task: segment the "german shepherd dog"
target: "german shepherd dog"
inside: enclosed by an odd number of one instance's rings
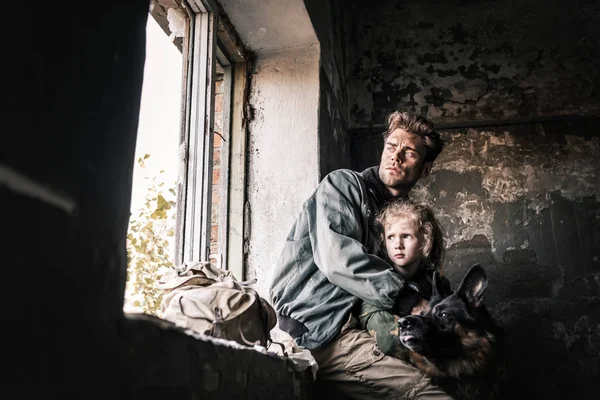
[[[433,279],[433,291],[428,308],[419,315],[413,315],[401,318],[398,323],[400,342],[409,349],[409,362],[427,375],[432,377],[432,381],[458,399],[492,399],[500,398],[501,389],[500,385],[503,368],[499,359],[502,330],[491,317],[484,303],[484,293],[488,283],[487,275],[481,265],[475,264],[470,268],[456,291],[443,293],[444,289],[440,276],[435,272]]]

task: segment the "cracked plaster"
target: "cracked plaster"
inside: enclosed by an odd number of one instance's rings
[[[594,17],[600,15],[600,5],[596,3],[582,4],[577,8],[534,0],[529,0],[514,7],[502,2],[458,5],[450,3],[428,5],[414,1],[398,3],[385,1],[377,7],[362,5],[351,8],[348,18],[349,32],[347,39],[348,52],[350,128],[380,123],[395,108],[427,115],[431,119],[453,121],[517,118],[529,115],[562,115],[600,112],[600,107],[594,97],[599,77],[598,66],[600,32],[593,23]],[[561,22],[560,30],[555,26],[558,17]],[[358,8],[361,19],[353,18]]]

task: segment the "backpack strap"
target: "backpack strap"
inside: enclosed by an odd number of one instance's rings
[[[222,316],[222,312],[220,308],[216,307],[214,309],[214,319],[211,331],[211,335],[215,337],[221,337],[222,331],[222,326],[224,321]]]
[[[259,296],[258,300],[260,304],[259,311],[261,322],[264,329],[264,335],[267,345],[271,343],[271,338],[270,331],[268,325],[268,316],[263,301]]]

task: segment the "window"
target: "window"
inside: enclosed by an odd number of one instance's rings
[[[183,161],[179,179],[178,210],[176,251],[177,263],[208,260],[210,253],[210,233],[211,229],[213,153],[214,95],[216,72],[216,54],[215,14],[203,1],[193,1],[187,9],[189,23],[184,47],[186,63],[185,114],[180,147],[183,153]]]
[[[243,279],[243,210],[245,191],[245,127],[243,123],[243,107],[246,84],[246,61],[237,45],[234,30],[219,19],[220,12],[215,2],[207,0],[196,0],[186,3],[188,33],[184,42],[184,57],[186,61],[185,113],[180,146],[184,155],[179,177],[177,252],[176,263],[214,259],[218,265],[232,270],[238,278]]]
[[[162,292],[147,283],[155,281],[167,271],[174,258],[174,252],[177,174],[179,165],[178,152],[180,132],[182,65],[182,55],[180,50],[163,31],[155,19],[150,15],[147,20],[146,33],[146,56],[138,126],[130,208],[131,212],[127,237],[128,270],[124,306],[125,312],[146,312],[152,314],[157,314]]]
[[[177,49],[179,66],[176,80],[171,76],[163,76],[163,81],[178,82],[171,92],[177,92],[176,98],[155,94],[154,99],[159,98],[163,105],[150,112],[142,106],[141,118],[149,118],[139,124],[147,131],[154,130],[164,119],[163,111],[178,108],[178,121],[170,124],[177,132],[173,147],[168,146],[169,141],[163,129],[159,132],[160,152],[170,154],[166,159],[176,159],[177,169],[176,202],[169,212],[176,214],[174,225],[174,246],[169,242],[169,257],[162,254],[165,250],[165,229],[152,233],[154,241],[144,248],[137,240],[137,249],[143,256],[136,258],[137,266],[151,270],[135,274],[130,261],[125,306],[126,311],[140,311],[158,315],[162,292],[144,286],[144,282],[155,282],[172,263],[179,264],[189,261],[205,261],[209,258],[219,266],[230,270],[241,280],[244,276],[243,261],[245,178],[245,132],[243,108],[246,86],[246,61],[242,51],[236,45],[235,31],[223,21],[219,21],[219,11],[210,0],[176,1],[178,8],[169,8],[174,1],[154,0],[150,10],[148,29],[162,29],[172,49]],[[156,42],[155,31],[148,31],[147,64],[152,63],[153,46],[165,44]],[[146,97],[152,83],[165,83],[145,72],[144,89]],[[128,254],[131,249],[131,237],[136,241],[135,235],[128,235]],[[145,195],[150,193],[158,205],[157,194],[148,190]],[[145,201],[135,194],[134,203]],[[153,113],[162,114],[151,123]],[[151,153],[148,162],[155,162],[156,157]],[[161,256],[156,258],[154,253],[160,247]],[[143,150],[138,157],[143,159]],[[153,67],[148,64],[146,70]]]

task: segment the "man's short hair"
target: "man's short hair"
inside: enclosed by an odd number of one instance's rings
[[[397,129],[402,129],[409,133],[420,136],[423,144],[427,148],[427,153],[425,157],[425,162],[433,162],[444,148],[445,143],[439,132],[434,129],[434,124],[426,118],[419,115],[396,111],[388,116],[387,123],[387,129],[383,135],[384,142],[389,136],[389,135]]]

